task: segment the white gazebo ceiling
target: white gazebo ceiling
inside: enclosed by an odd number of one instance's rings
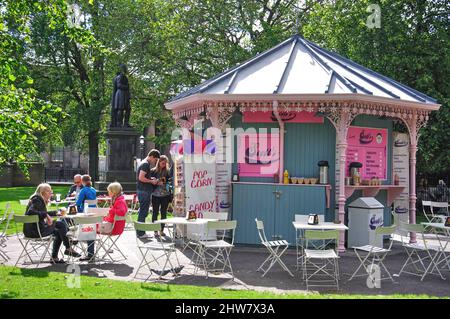
[[[165,105],[169,109],[177,108],[186,98],[195,96],[240,95],[266,95],[270,94],[281,95],[328,94],[332,95],[341,94],[354,94],[393,99],[400,101],[436,105],[436,100],[422,93],[362,66],[337,54],[324,49],[315,44],[297,35],[288,39],[276,46],[233,68],[226,71],[175,97]]]

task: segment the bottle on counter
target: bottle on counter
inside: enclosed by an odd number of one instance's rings
[[[285,170],[283,176],[284,177],[283,182],[285,184],[289,184],[289,174],[287,170]]]

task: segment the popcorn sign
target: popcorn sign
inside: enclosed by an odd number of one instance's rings
[[[215,163],[211,162],[205,163],[206,162],[197,163],[194,161],[185,161],[185,176],[186,180],[185,184],[186,198],[186,211],[194,211],[198,214],[204,212],[215,212],[217,204],[215,190],[216,185],[215,168]]]

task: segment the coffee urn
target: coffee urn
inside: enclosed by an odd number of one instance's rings
[[[328,161],[325,161],[323,160],[318,162],[319,170],[319,183],[322,184],[328,184],[328,170],[329,166]]]

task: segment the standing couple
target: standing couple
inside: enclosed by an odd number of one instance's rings
[[[137,194],[140,206],[138,213],[138,222],[145,222],[145,220],[148,215],[150,204],[151,202],[153,211],[152,216],[152,222],[155,222],[158,218],[159,212],[161,212],[161,218],[166,219],[167,209],[172,197],[169,189],[169,183],[173,176],[167,156],[161,155],[159,151],[153,148],[148,154],[148,156],[142,161],[137,170]],[[162,223],[162,229],[160,233],[155,232],[155,237],[166,236],[163,230],[165,225]],[[146,237],[145,231],[137,231],[137,235],[140,239]]]

